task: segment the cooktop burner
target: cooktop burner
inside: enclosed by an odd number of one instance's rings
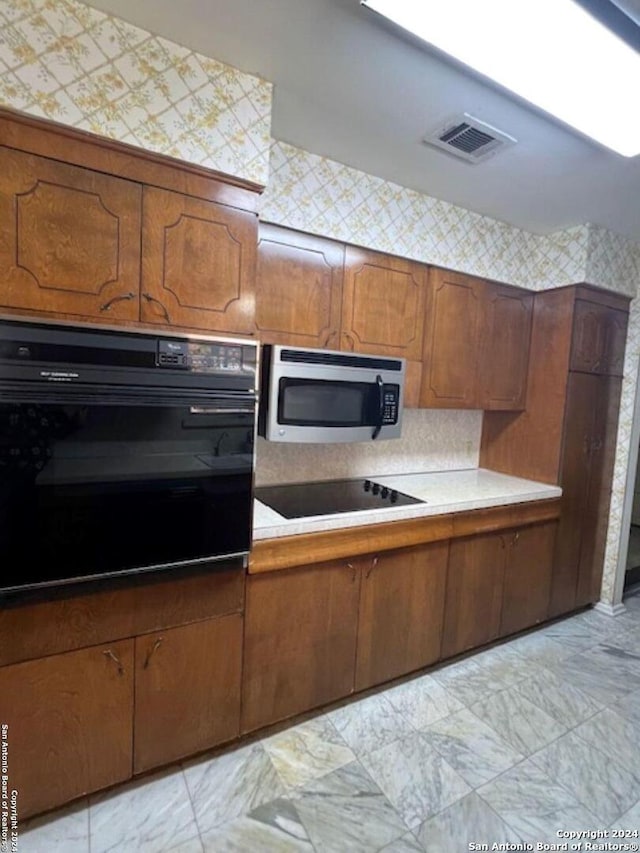
[[[338,480],[255,488],[255,497],[287,519],[389,507],[423,503],[423,501],[369,480],[358,479],[356,480]]]

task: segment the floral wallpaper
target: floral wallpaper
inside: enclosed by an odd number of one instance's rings
[[[0,102],[13,108],[263,184],[268,180],[272,84],[192,51],[73,0],[0,0]]]

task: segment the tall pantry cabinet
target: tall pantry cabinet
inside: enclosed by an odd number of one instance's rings
[[[628,298],[585,286],[576,286],[537,294],[534,311],[528,384],[528,409],[517,417],[501,412],[485,412],[480,460],[482,466],[520,476],[560,484],[563,490],[562,508],[557,535],[548,616],[554,617],[599,600],[611,495],[629,303]]]

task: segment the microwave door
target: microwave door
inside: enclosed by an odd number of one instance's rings
[[[376,439],[380,433],[384,422],[384,405],[385,401],[384,392],[384,384],[381,376],[378,374],[376,378],[377,408],[377,422],[372,434],[372,440]]]

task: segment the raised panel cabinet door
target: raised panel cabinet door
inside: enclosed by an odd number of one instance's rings
[[[340,344],[339,337],[344,259],[344,245],[339,243],[277,226],[261,223],[259,227],[256,285],[256,326],[261,342],[318,348],[325,347],[337,349]]]
[[[481,398],[481,407],[486,410],[520,410],[525,409],[533,303],[533,295],[507,286],[487,284],[481,317],[480,334],[479,369]]]
[[[603,305],[580,299],[576,299],[574,311],[574,321],[570,369],[576,371],[595,373],[603,372],[606,361],[607,335],[607,314],[610,309]]]
[[[592,465],[592,453],[596,436],[596,413],[598,409],[598,396],[601,385],[601,378],[590,373],[570,372],[568,379],[560,479],[562,490],[562,507],[556,542],[549,614],[553,618],[576,607],[576,593],[581,550],[589,495]]]
[[[427,267],[416,262],[347,245],[345,252],[345,271],[343,295],[341,348],[358,352],[403,357],[409,360],[420,361],[422,352],[426,290]]]
[[[137,321],[139,316],[141,187],[135,183],[0,146],[0,308],[23,309],[72,317],[117,321]]]
[[[605,319],[605,344],[603,361],[598,372],[608,375],[622,377],[623,373],[629,315],[625,311],[608,308]]]
[[[446,658],[487,643],[499,637],[503,591],[503,585],[508,531],[504,533],[491,533],[453,540],[450,546],[442,650],[442,657]]]
[[[441,646],[447,564],[449,545],[447,541],[369,556],[363,560],[358,631],[356,674],[355,684],[356,690],[362,690],[426,666],[439,659]]]
[[[257,218],[255,214],[209,201],[146,186],[143,195],[141,318],[144,322],[237,334],[252,334],[255,329],[255,269],[257,238]]]
[[[243,619],[239,613],[135,638],[135,683],[134,772],[138,773],[203,750],[238,736],[240,719],[240,691]]]
[[[469,276],[453,273],[439,269],[432,269],[430,273],[427,309],[421,395],[420,404],[425,407],[456,408],[480,408],[481,403],[478,385],[478,339],[484,283]]]
[[[339,699],[353,692],[360,578],[360,562],[340,561],[250,576],[247,588],[241,731],[247,732]]]
[[[506,561],[500,635],[507,635],[519,631],[543,621],[547,618],[551,585],[555,539],[557,522],[548,522],[519,529],[507,534]]]
[[[60,805],[80,796],[128,779],[132,773],[133,672],[133,641],[127,640],[0,668],[1,723],[8,726],[6,733],[9,790],[17,789],[19,817],[23,819]]]

